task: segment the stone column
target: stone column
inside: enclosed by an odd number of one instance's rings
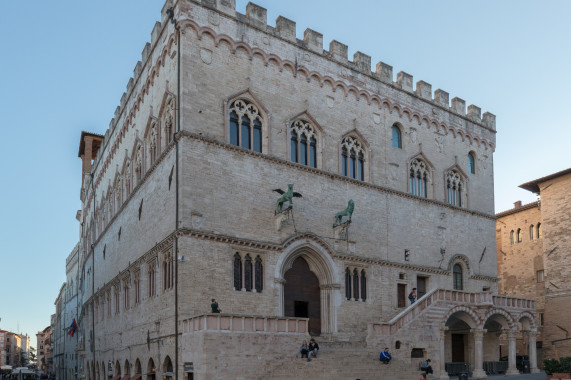
[[[439,369],[440,375],[439,379],[442,380],[449,380],[449,377],[445,369],[445,359],[446,361],[445,352],[445,343],[446,333],[448,329],[448,327],[443,327],[445,328],[440,329],[440,358]]]
[[[530,369],[530,373],[539,373],[540,371],[537,367],[537,360],[536,343],[537,331],[528,331],[529,351]]]
[[[485,329],[472,329],[471,331],[473,336],[474,342],[474,349],[475,353],[474,358],[474,369],[472,375],[473,378],[488,378],[483,368],[483,336],[486,331]]]
[[[516,363],[516,339],[517,331],[511,330],[507,331],[508,341],[508,368],[505,375],[519,375],[519,371],[517,370]]]

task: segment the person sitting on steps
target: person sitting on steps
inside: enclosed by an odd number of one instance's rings
[[[311,357],[312,354],[315,359],[317,357],[318,349],[319,351],[319,346],[316,342],[314,338],[312,338],[310,339],[309,348],[309,352],[308,357]]]
[[[306,340],[303,340],[302,344],[299,349],[300,354],[302,359],[305,355],[307,357],[307,361],[309,361],[311,360],[309,352],[309,347]]]
[[[389,350],[387,346],[380,354],[380,356],[379,360],[383,362],[385,364],[389,364],[389,363],[392,358],[391,353],[390,355]]]
[[[432,360],[428,359],[427,360],[421,363],[421,370],[425,372],[427,374],[433,374],[433,370],[430,364]]]

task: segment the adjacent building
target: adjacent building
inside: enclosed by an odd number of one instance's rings
[[[497,214],[497,248],[498,274],[501,279],[497,286],[500,293],[512,296],[531,298],[535,299],[538,316],[538,334],[537,345],[540,359],[547,359],[571,356],[571,340],[568,335],[571,324],[571,284],[570,280],[571,250],[571,196],[568,191],[571,187],[571,168],[523,184],[519,186],[538,195],[539,201],[524,205],[519,201],[515,203],[513,209]],[[523,336],[518,345],[518,350],[523,354],[527,354],[530,343]]]
[[[495,116],[440,89],[433,92],[431,85],[402,71],[393,76],[393,67],[380,61],[371,72],[371,57],[359,51],[349,60],[347,46],[335,40],[324,50],[322,34],[308,28],[298,41],[295,22],[281,16],[269,27],[266,9],[249,2],[244,15],[235,10],[235,0],[167,1],[106,133],[82,132],[78,156],[82,159],[78,299],[79,305],[78,376],[89,380],[118,379],[221,379],[313,376],[317,378],[378,372],[395,379],[416,377],[419,362],[431,357],[438,377],[446,380],[458,361],[470,367],[475,378],[485,378],[484,362],[499,361],[501,336],[508,340],[509,373],[516,373],[516,335],[525,333],[534,349],[537,324],[534,299],[498,296],[493,188],[493,156],[496,130]],[[325,350],[313,368],[292,366],[300,341],[315,335]],[[71,322],[64,312],[66,284],[57,299],[54,343],[60,348],[67,338],[62,326]],[[390,346],[395,360],[390,368],[379,366],[378,350]],[[58,348],[54,363],[70,369],[64,350]],[[211,314],[211,299],[217,299],[223,313]],[[416,287],[419,299],[411,305],[406,297]],[[356,355],[355,365],[344,365],[347,355]]]
[[[37,341],[36,345],[37,349],[37,367],[41,376],[46,375],[46,376],[52,374],[52,364],[51,339],[52,327],[48,326],[43,330],[36,334]]]
[[[0,330],[0,365],[9,365],[13,367],[21,366],[27,364],[30,346],[30,340],[27,334],[19,334],[3,330]]]

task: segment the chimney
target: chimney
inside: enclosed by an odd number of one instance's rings
[[[522,202],[523,201],[519,200],[515,202],[514,203],[514,209],[518,209],[521,208],[522,204]]]

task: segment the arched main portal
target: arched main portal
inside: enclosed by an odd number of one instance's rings
[[[285,242],[285,248],[276,265],[275,280],[280,286],[280,314],[286,316],[300,316],[306,314],[310,319],[309,332],[313,335],[336,333],[337,329],[336,308],[337,300],[340,296],[339,292],[341,288],[337,274],[334,270],[335,265],[325,243],[321,242],[314,236],[302,235]]]
[[[320,292],[319,281],[316,275],[311,271],[307,262],[302,256],[296,258],[291,267],[285,274],[284,295],[284,315],[287,316],[303,318],[309,318],[309,333],[312,335],[321,335],[321,319]]]

